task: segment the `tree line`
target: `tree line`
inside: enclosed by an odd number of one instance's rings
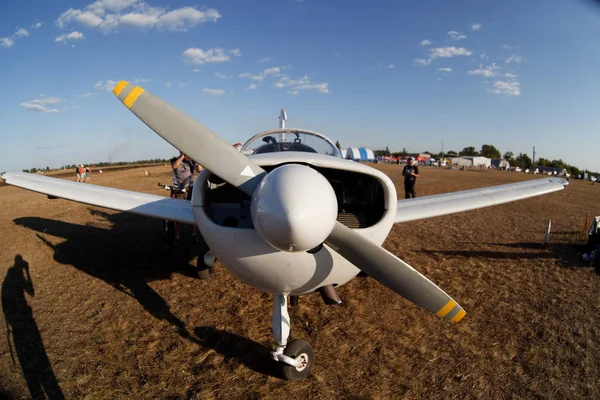
[[[525,153],[520,153],[516,155],[511,151],[506,151],[503,156],[500,151],[494,145],[484,144],[478,152],[474,146],[465,147],[460,151],[449,150],[443,153],[445,154],[426,151],[422,153],[429,154],[434,158],[439,159],[443,157],[472,156],[481,156],[489,158],[502,158],[506,160],[514,167],[519,167],[523,169],[533,169],[538,166],[566,169],[571,175],[581,174],[587,172],[592,175],[599,177],[600,173],[580,169],[576,166],[568,164],[561,159],[556,160],[552,160],[544,158],[539,158],[534,165],[532,159]],[[409,155],[405,148],[400,152],[390,152],[389,148],[387,145],[385,149],[374,150],[375,156],[381,156],[404,157]]]
[[[144,164],[160,164],[169,163],[171,159],[154,159],[131,161],[105,162],[99,162],[95,163],[85,164],[83,165],[93,166],[94,168],[103,167],[118,166],[122,166]],[[22,172],[35,173],[44,171],[47,172],[51,170],[47,165],[45,168],[39,168],[23,169]],[[68,169],[73,169],[77,168],[78,164],[72,164],[68,165],[64,165],[57,169],[63,170]]]

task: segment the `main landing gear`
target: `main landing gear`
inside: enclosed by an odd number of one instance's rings
[[[276,345],[275,349],[271,351],[271,357],[280,363],[284,377],[288,380],[298,380],[306,378],[309,374],[314,363],[314,355],[313,350],[309,343],[303,340],[297,339],[287,343],[290,331],[290,319],[287,308],[288,306],[288,294],[281,295],[275,295],[275,299],[272,320],[272,329]]]

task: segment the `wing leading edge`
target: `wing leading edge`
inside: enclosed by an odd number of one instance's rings
[[[7,184],[56,197],[101,207],[162,219],[188,224],[195,224],[190,201],[174,199],[159,196],[88,184],[84,184],[66,180],[19,172],[10,172],[2,175]]]
[[[562,190],[569,183],[563,178],[547,178],[515,183],[457,192],[404,200],[399,200],[397,204],[397,212],[394,222],[399,223],[456,213],[515,201]]]

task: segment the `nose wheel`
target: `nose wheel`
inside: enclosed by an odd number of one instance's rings
[[[283,354],[293,359],[297,366],[286,364],[285,362],[281,362],[283,375],[288,380],[299,380],[304,379],[309,375],[314,362],[314,354],[311,345],[307,342],[301,339],[297,339],[290,342],[286,347]]]
[[[314,363],[314,353],[310,344],[303,340],[298,339],[291,341],[288,345],[287,340],[289,336],[290,328],[290,318],[287,310],[288,296],[286,293],[281,295],[275,295],[274,310],[272,320],[272,327],[276,345],[275,349],[271,352],[271,356],[274,360],[279,362],[282,369],[283,375],[287,380],[299,380],[304,379],[309,375]]]

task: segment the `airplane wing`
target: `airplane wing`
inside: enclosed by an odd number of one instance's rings
[[[88,184],[81,183],[27,173],[17,172],[9,172],[2,175],[7,184],[51,196],[115,210],[133,213],[146,216],[188,224],[195,224],[190,201],[175,199],[159,196]]]
[[[510,202],[562,190],[569,183],[563,178],[546,178],[510,184],[437,195],[427,196],[413,199],[399,200],[397,204],[397,212],[394,222],[399,223],[456,213]]]

